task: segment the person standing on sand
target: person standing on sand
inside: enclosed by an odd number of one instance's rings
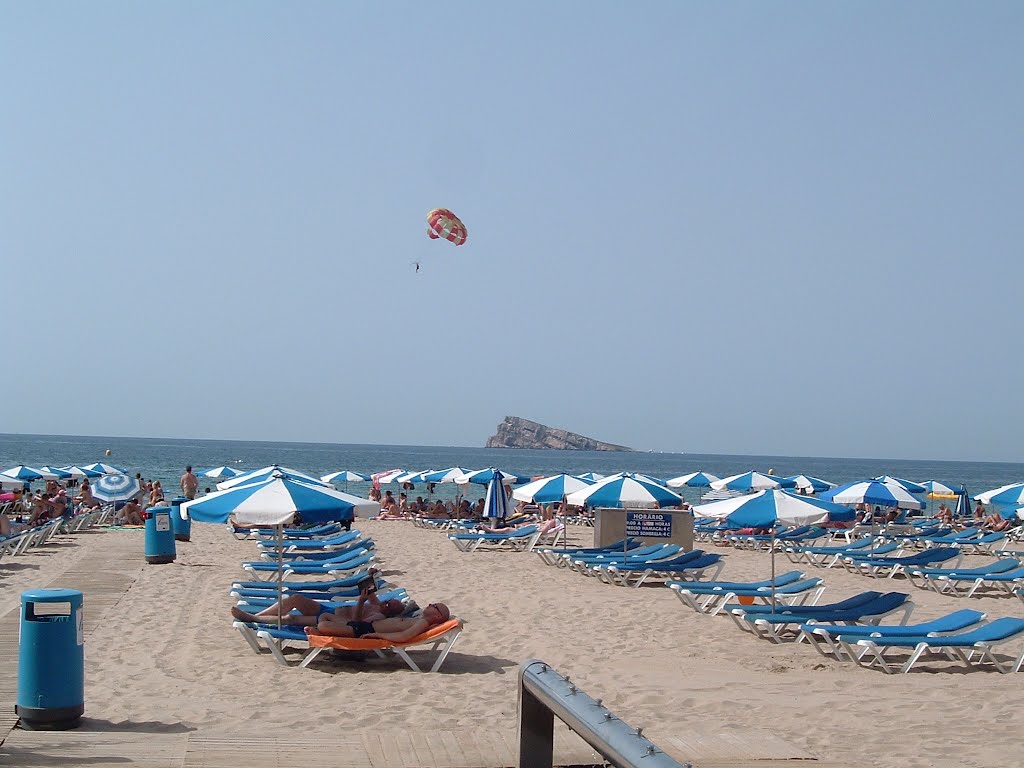
[[[199,482],[197,477],[192,471],[192,466],[188,465],[185,469],[185,473],[181,476],[180,485],[183,496],[190,500],[195,499],[198,490]]]

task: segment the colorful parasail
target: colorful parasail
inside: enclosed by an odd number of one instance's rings
[[[439,208],[429,212],[427,216],[428,227],[427,234],[432,239],[446,239],[458,246],[464,244],[468,236],[467,229],[460,219],[449,209]]]

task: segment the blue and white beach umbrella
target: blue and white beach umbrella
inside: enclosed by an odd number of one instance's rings
[[[803,526],[824,522],[831,517],[835,520],[848,520],[854,517],[853,510],[840,504],[827,502],[817,498],[802,496],[789,491],[774,489],[767,489],[751,494],[695,506],[693,510],[695,517],[704,517],[727,520],[729,524],[739,528],[771,528],[777,525]]]
[[[922,494],[927,492],[926,486],[915,482],[899,478],[884,475],[872,479],[875,481],[891,485],[896,485],[913,494]]]
[[[397,482],[397,478],[407,473],[407,470],[396,468],[397,469],[387,470],[371,474],[371,479],[375,485]]]
[[[104,463],[99,462],[83,466],[86,469],[96,471],[102,474],[127,474],[127,470],[111,465]]]
[[[120,501],[125,501],[138,495],[141,489],[138,480],[125,474],[108,474],[97,479],[92,485],[92,493],[98,500],[110,503]]]
[[[1011,486],[995,494],[990,497],[988,503],[1000,506],[1007,506],[1018,507],[1024,504],[1024,487]]]
[[[181,505],[182,514],[198,522],[223,523],[234,513],[237,525],[253,527],[282,525],[291,521],[295,513],[299,513],[305,523],[319,523],[340,519],[349,513],[364,517],[375,517],[380,511],[379,503],[368,499],[352,496],[320,484],[310,484],[281,474],[264,480],[214,493]]]
[[[318,478],[303,472],[293,469],[276,465],[273,465],[242,474],[217,484],[218,490],[226,490],[254,482],[260,482],[279,475],[315,485],[327,485]]]
[[[958,494],[959,490],[937,480],[929,480],[921,484],[924,488],[926,493],[931,496],[950,496]]]
[[[587,488],[574,492],[568,496],[567,503],[574,506],[625,508],[657,508],[678,506],[683,502],[682,497],[662,485],[650,482],[628,473],[624,475],[608,477]]]
[[[488,482],[485,497],[485,503],[482,516],[486,518],[502,519],[508,516],[508,499],[504,489],[507,479],[502,472],[495,470]]]
[[[594,484],[566,474],[560,474],[552,476],[541,478],[514,489],[512,496],[516,500],[540,504],[549,504],[559,502],[572,493],[589,487]]]
[[[701,471],[691,473],[670,479],[666,482],[669,488],[686,487],[710,487],[712,483],[720,480],[720,478],[712,474]]]
[[[795,482],[786,478],[771,476],[755,471],[731,476],[711,483],[711,488],[715,490],[728,490],[744,492],[763,490],[767,489],[790,488],[795,487]]]
[[[234,478],[244,473],[238,469],[226,466],[220,466],[199,471],[197,476],[213,479],[218,479],[220,480]]]
[[[13,480],[28,482],[36,480],[43,479],[42,473],[30,467],[23,465],[19,465],[0,472],[0,476]]]
[[[801,474],[785,478],[794,482],[794,488],[799,491],[803,491],[809,493],[818,493],[829,490],[837,484],[831,483],[822,479]]]
[[[430,483],[454,483],[457,478],[467,474],[470,471],[458,466],[454,466],[447,469],[425,473],[424,477],[424,481]]]
[[[900,486],[878,482],[873,480],[865,480],[846,484],[825,492],[819,497],[824,500],[840,504],[857,504],[861,503],[882,507],[912,510],[922,510],[926,505]]]
[[[102,472],[74,465],[61,468],[71,477],[79,479],[84,478],[96,478],[102,476]]]
[[[971,514],[971,507],[970,498],[965,486],[966,485],[962,485],[957,493],[957,500],[954,512],[955,516],[961,519],[967,519]]]
[[[44,480],[58,480],[67,479],[71,477],[70,473],[61,469],[45,466],[36,468]]]
[[[343,470],[322,476],[320,481],[327,483],[369,482],[371,479],[369,475],[347,470]]]
[[[585,473],[574,475],[579,479],[593,483],[604,479],[606,476],[595,472],[587,472]]]
[[[1024,489],[1024,483],[1012,483],[981,493],[974,497],[974,500],[982,502],[984,504],[989,504],[994,496],[1001,494],[1005,491],[1009,491],[1013,489]]]
[[[455,483],[460,485],[472,483],[482,485],[487,485],[496,474],[500,474],[504,483],[508,485],[515,485],[529,482],[530,478],[490,467],[491,468],[482,469],[469,472],[455,479]]]

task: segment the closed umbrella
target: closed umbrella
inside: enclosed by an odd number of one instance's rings
[[[113,503],[119,501],[126,501],[138,495],[141,489],[138,480],[125,474],[109,474],[101,477],[94,482],[92,488],[93,496],[102,502]]]
[[[508,498],[505,492],[506,479],[502,472],[495,470],[488,483],[485,495],[485,502],[482,517],[496,519],[504,519],[508,513]]]
[[[696,516],[726,520],[737,527],[770,528],[772,533],[771,546],[771,596],[773,613],[776,605],[775,588],[775,527],[780,524],[797,526],[817,524],[828,520],[831,515],[848,518],[852,511],[847,507],[777,489],[766,489],[752,494],[696,506],[693,511]]]

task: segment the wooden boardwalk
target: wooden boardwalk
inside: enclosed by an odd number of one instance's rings
[[[291,768],[298,762],[311,762],[319,768],[506,768],[518,764],[516,723],[512,720],[501,729],[468,729],[456,731],[400,732],[355,731],[319,736],[312,748],[310,734],[292,740],[245,732],[217,733],[182,726],[174,730],[111,730],[108,724],[90,723],[88,708],[81,728],[62,732],[27,731],[16,728],[17,651],[20,611],[17,607],[0,617],[0,766],[85,766],[92,768]],[[657,745],[682,763],[691,762],[695,768],[778,768],[795,760],[810,761],[819,768],[842,768],[814,761],[814,757],[767,732],[719,733],[715,727],[687,722],[685,735],[651,736]],[[102,556],[79,559],[44,586],[80,589],[84,594],[86,643],[93,629],[111,616],[115,607],[146,566],[139,536],[110,536]],[[555,766],[599,766],[603,760],[579,737],[556,721]],[[97,530],[77,535],[105,535]]]

